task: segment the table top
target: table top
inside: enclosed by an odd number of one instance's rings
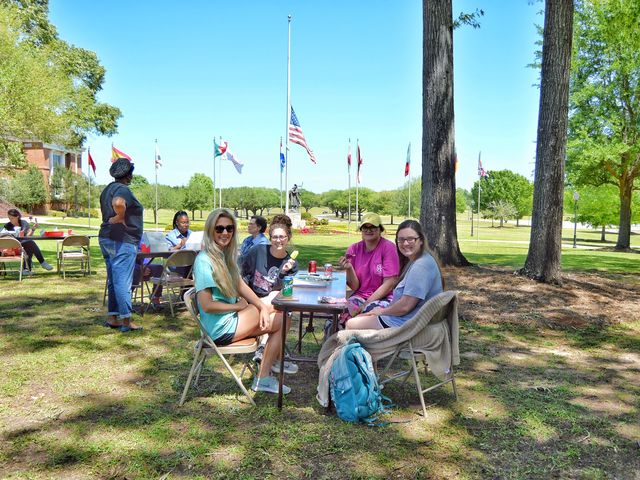
[[[90,238],[94,238],[98,235],[93,235],[75,234],[69,235],[65,234],[62,236],[51,236],[37,235],[18,237],[13,237],[19,240],[63,240],[70,236],[86,236]]]
[[[170,251],[166,250],[168,251],[146,252],[137,251],[137,257],[138,259],[161,258],[169,258],[176,251]]]
[[[324,312],[331,313],[342,312],[346,307],[346,302],[342,303],[319,303],[318,298],[325,296],[343,300],[346,296],[346,273],[343,271],[334,271],[332,280],[327,282],[320,287],[316,286],[311,287],[305,286],[293,286],[293,297],[283,297],[281,292],[271,301],[275,309],[280,310],[312,312]],[[298,275],[303,275],[308,273],[305,271],[299,271]]]

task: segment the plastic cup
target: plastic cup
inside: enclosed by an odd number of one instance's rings
[[[69,229],[67,233],[69,234],[67,235],[72,235],[73,231],[72,229]]]

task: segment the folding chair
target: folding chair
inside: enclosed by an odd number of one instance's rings
[[[154,285],[152,293],[152,297],[156,294],[161,285],[167,294],[172,317],[174,314],[174,304],[186,303],[180,297],[181,292],[188,287],[192,287],[194,284],[191,274],[196,257],[198,252],[190,250],[179,250],[172,254],[165,263],[163,271],[160,277],[151,277],[149,281]],[[185,279],[182,275],[175,272],[176,269],[186,269]],[[149,307],[150,303],[145,310]]]
[[[403,382],[413,373],[424,416],[426,417],[426,410],[424,394],[447,383],[451,383],[456,401],[458,397],[453,368],[457,359],[458,343],[458,331],[451,331],[458,328],[457,320],[450,323],[450,310],[457,306],[457,294],[454,294],[446,304],[434,312],[430,306],[430,302],[425,303],[414,317],[401,327],[404,330],[417,327],[416,333],[409,339],[397,345],[384,369],[379,375],[381,385],[401,377]],[[418,368],[418,363],[424,364],[424,373],[428,375],[428,356],[433,358],[434,352],[443,352],[442,347],[449,353],[450,360],[446,370],[446,379],[423,390]],[[385,377],[393,362],[398,358],[409,361],[410,369]],[[433,338],[441,336],[444,344],[438,345],[434,343]],[[446,292],[438,295],[452,294],[450,292]],[[392,337],[388,337],[388,341],[392,341]],[[401,329],[396,329],[399,333]]]
[[[192,317],[199,327],[201,335],[194,349],[194,358],[179,404],[183,406],[188,390],[192,384],[197,385],[202,370],[206,359],[210,356],[218,356],[239,387],[254,407],[255,402],[243,384],[241,379],[246,369],[248,369],[255,374],[251,366],[250,361],[245,362],[239,376],[235,372],[226,358],[225,355],[231,356],[239,354],[252,354],[258,349],[258,343],[257,338],[247,338],[225,346],[217,346],[209,336],[201,323],[200,318],[196,295],[195,288],[190,288],[184,295],[184,300],[187,308]]]
[[[58,273],[62,273],[63,278],[66,278],[65,262],[80,262],[80,272],[84,275],[91,274],[91,269],[90,240],[88,236],[76,235],[71,235],[56,244],[57,248],[57,269]]]
[[[17,239],[9,237],[0,238],[0,253],[4,250],[12,252],[0,256],[0,271],[4,276],[9,271],[17,271],[19,280],[21,283],[23,270],[25,267],[27,262],[27,258],[21,244]],[[19,263],[19,270],[8,270],[6,264],[10,262]],[[16,254],[17,251],[21,253]]]

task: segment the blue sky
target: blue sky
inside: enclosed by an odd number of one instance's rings
[[[228,187],[245,185],[279,187],[280,175],[278,164],[280,137],[286,134],[287,15],[292,14],[291,43],[291,99],[307,140],[319,162],[313,166],[302,147],[291,143],[289,159],[289,188],[294,182],[316,192],[347,187],[346,155],[350,137],[354,159],[357,138],[364,158],[361,186],[379,190],[401,187],[408,142],[412,144],[412,177],[420,174],[421,156],[422,4],[419,0],[322,1],[194,1],[182,4],[171,1],[137,1],[81,2],[70,0],[50,0],[50,18],[65,41],[95,51],[108,72],[100,100],[118,106],[123,112],[118,134],[112,137],[89,137],[88,145],[97,164],[97,181],[107,183],[111,143],[134,158],[136,172],[154,181],[154,141],[157,137],[164,166],[158,172],[159,183],[184,186],[195,172],[212,175],[213,138],[221,136],[245,166],[242,174],[237,173],[230,162],[222,162],[222,185]],[[480,30],[464,26],[454,32],[456,141],[459,163],[456,185],[469,189],[476,179],[478,151],[486,169],[511,169],[532,180],[539,94],[536,86],[538,72],[525,66],[533,60],[541,7],[526,0],[455,0],[454,13],[484,9]],[[86,172],[86,153],[82,164]]]

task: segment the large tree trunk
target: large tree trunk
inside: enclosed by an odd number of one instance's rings
[[[453,82],[453,25],[451,0],[423,0],[423,139],[421,220],[429,246],[437,255],[442,265],[466,266],[470,264],[460,251],[457,237],[455,199],[456,190],[455,179],[455,148]]]
[[[631,204],[633,189],[633,177],[629,178],[625,175],[619,182],[620,202],[619,229],[617,242],[615,248],[617,250],[628,251],[630,247],[631,217]]]
[[[561,283],[561,255],[564,167],[567,134],[569,78],[571,60],[573,15],[574,9],[573,0],[547,0],[545,6],[540,99],[537,139],[532,224],[529,249],[525,264],[520,273],[536,280],[547,283]]]

